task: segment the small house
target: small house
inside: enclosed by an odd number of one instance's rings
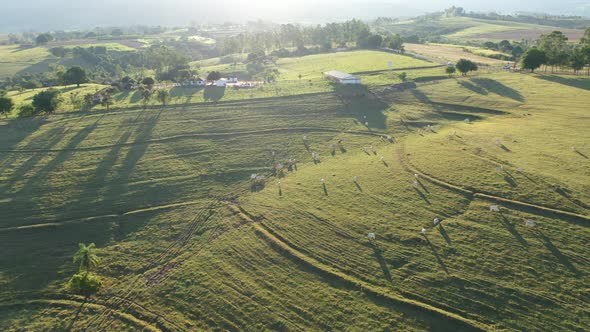
[[[358,76],[338,71],[329,71],[324,73],[325,78],[331,81],[341,84],[361,84],[361,78]]]

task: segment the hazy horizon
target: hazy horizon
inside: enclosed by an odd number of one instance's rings
[[[165,3],[153,0],[127,0],[123,6],[120,1],[106,0],[99,2],[74,2],[63,0],[39,0],[26,2],[13,0],[8,0],[2,6],[4,18],[0,23],[0,32],[11,32],[86,29],[101,26],[154,25],[173,26],[188,26],[191,22],[202,23],[220,23],[228,21],[241,22],[260,19],[281,23],[289,22],[318,23],[343,20],[352,18],[369,19],[381,16],[388,17],[408,17],[441,10],[453,5],[464,7],[467,11],[484,12],[512,13],[521,11],[562,15],[590,16],[590,2],[579,0],[565,0],[558,3],[547,0],[526,0],[518,2],[505,0],[491,1],[477,1],[461,0],[457,1],[417,0],[410,3],[399,0],[352,0],[347,3],[334,0],[321,1],[297,0],[274,1],[270,0],[252,0],[248,1],[230,0],[207,1],[201,0],[171,0]]]

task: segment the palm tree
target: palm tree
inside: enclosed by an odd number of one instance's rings
[[[75,254],[73,258],[75,264],[79,262],[79,272],[85,271],[87,273],[91,271],[89,270],[98,266],[100,262],[100,260],[96,254],[96,247],[94,243],[92,243],[87,246],[83,243],[79,243],[79,250]]]

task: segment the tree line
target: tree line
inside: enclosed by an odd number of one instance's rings
[[[579,43],[569,43],[567,36],[559,31],[554,31],[549,34],[544,34],[536,41],[534,45],[525,52],[521,60],[521,68],[534,71],[544,65],[546,71],[549,67],[552,73],[556,69],[571,68],[576,74],[582,70],[585,66],[588,66],[588,74],[590,77],[590,27],[585,32]]]

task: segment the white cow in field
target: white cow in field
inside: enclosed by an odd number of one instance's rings
[[[439,224],[441,221],[439,218],[435,218],[433,221],[433,223],[435,226]]]
[[[536,223],[532,221],[528,220],[530,221],[526,221],[525,224],[525,226],[530,227],[535,227],[536,225]]]
[[[375,233],[368,233],[368,239],[371,240],[375,240],[376,236]]]
[[[423,227],[421,231],[422,235],[426,235],[427,234],[427,230],[424,228]]]
[[[490,207],[490,211],[493,212],[500,212],[500,207],[497,205],[491,205]]]
[[[356,183],[358,180],[358,176],[354,176],[352,180],[354,180],[352,181]]]

